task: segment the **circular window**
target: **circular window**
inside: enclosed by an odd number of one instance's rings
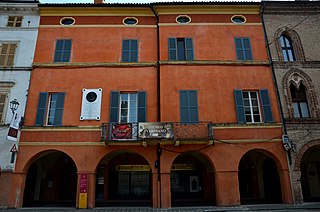
[[[232,15],[231,21],[234,23],[238,24],[242,24],[246,22],[246,18],[244,16],[240,15],[234,15],[233,17]]]
[[[87,101],[90,102],[94,102],[97,98],[97,94],[94,92],[89,92],[86,96]]]
[[[191,18],[189,16],[183,15],[181,15],[176,18],[176,22],[182,24],[186,24],[191,22]]]
[[[133,17],[128,17],[123,19],[123,23],[126,25],[136,25],[138,23],[138,19]]]
[[[71,17],[65,17],[61,19],[60,22],[61,25],[74,25],[75,21],[75,19]]]

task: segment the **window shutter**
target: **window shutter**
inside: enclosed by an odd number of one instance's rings
[[[169,38],[168,42],[169,56],[169,60],[177,60],[177,42],[176,38]]]
[[[185,38],[186,55],[186,60],[194,60],[193,46],[193,42],[192,38]]]
[[[146,93],[145,91],[142,91],[138,92],[138,122],[146,122]]]
[[[54,119],[54,126],[61,126],[62,124],[62,118],[64,107],[64,103],[65,93],[57,93],[57,99],[55,112]]]
[[[186,91],[179,91],[180,97],[180,122],[188,122],[188,116],[189,118],[188,111],[189,113],[188,106],[188,92]]]
[[[57,40],[56,42],[56,46],[54,58],[54,62],[69,62],[70,60],[71,51],[72,45],[72,40]]]
[[[197,91],[188,91],[188,96],[189,112],[189,122],[197,123],[198,121],[198,110],[197,95]]]
[[[119,110],[119,96],[121,94],[117,91],[111,91],[110,98],[110,122],[118,122]]]
[[[138,62],[138,40],[131,40],[131,46],[130,44],[131,49],[130,56],[130,62]]]
[[[36,116],[36,121],[35,125],[38,126],[42,126],[44,125],[44,121],[45,117],[47,104],[48,94],[47,92],[41,92],[39,95],[37,111]]]
[[[71,49],[72,45],[72,41],[70,40],[64,40],[64,44],[63,55],[62,61],[65,62],[69,62],[70,60]]]
[[[251,49],[250,40],[249,38],[243,38],[242,40],[243,48],[245,59],[246,60],[252,60],[252,53]]]
[[[122,62],[129,62],[129,48],[130,44],[129,40],[123,40],[122,43]]]
[[[235,89],[234,92],[235,101],[236,107],[237,119],[238,123],[246,123],[244,107],[243,98],[242,90],[239,90]]]
[[[260,97],[263,110],[264,118],[264,122],[269,123],[273,123],[274,121],[273,115],[271,107],[270,100],[267,89],[263,89],[261,90],[260,91]]]

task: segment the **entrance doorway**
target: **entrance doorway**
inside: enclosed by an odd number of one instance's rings
[[[99,164],[97,172],[96,197],[96,206],[151,206],[151,170],[149,164],[142,156],[131,153],[122,153],[110,158],[107,157]]]
[[[252,150],[245,154],[241,159],[239,165],[239,170],[238,175],[240,195],[241,204],[255,204],[278,203],[282,203],[280,180],[278,170],[276,164],[272,158],[263,153],[256,150]]]
[[[45,153],[38,159],[32,163],[28,170],[25,187],[24,194],[23,207],[30,207],[28,206],[36,207],[38,206],[43,207],[55,207],[60,206],[69,207],[76,207],[77,177],[77,169],[75,164],[71,158],[64,153],[55,151],[56,152]]]
[[[306,152],[302,158],[301,165],[301,182],[303,194],[304,201],[307,202],[311,202],[320,201],[320,148],[319,146],[311,148],[307,151]]]
[[[188,153],[190,154],[183,154],[179,156],[175,159],[171,168],[170,182],[172,202],[171,200],[172,206],[196,206],[215,205],[215,182],[214,178],[213,169],[211,165],[208,160],[203,157],[202,155],[193,153],[194,154]]]

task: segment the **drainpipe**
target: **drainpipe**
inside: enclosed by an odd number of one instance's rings
[[[160,86],[160,39],[159,22],[159,17],[155,11],[153,6],[154,5],[150,4],[150,8],[154,14],[156,18],[157,30],[157,60],[156,64],[157,70],[157,104],[158,108],[157,113],[157,121],[160,122],[161,122],[161,100],[160,93],[161,95]]]
[[[161,122],[161,109],[160,107],[161,101],[160,95],[161,93],[160,88],[161,90],[160,83],[160,40],[159,21],[159,17],[155,11],[153,6],[154,5],[150,4],[150,8],[155,16],[156,17],[157,31],[157,60],[156,64],[157,72],[157,102],[158,106],[157,115],[157,121],[160,122]],[[162,208],[161,182],[161,168],[160,158],[162,151],[160,145],[160,143],[157,143],[157,160],[155,164],[155,166],[157,169],[157,183],[158,207],[161,208]]]
[[[280,114],[281,122],[283,126],[283,134],[286,135],[287,135],[287,130],[286,123],[283,112],[283,108],[280,99],[280,95],[276,77],[275,73],[274,66],[273,62],[269,45],[268,38],[265,25],[264,16],[263,16],[265,8],[265,3],[266,2],[262,1],[260,12],[260,17],[261,17],[264,35],[266,42],[266,47],[268,55],[269,61],[270,66],[272,70],[272,76],[276,90],[276,95],[278,102],[278,109],[280,110]],[[291,150],[287,151],[289,163],[290,166],[292,164],[291,155]]]

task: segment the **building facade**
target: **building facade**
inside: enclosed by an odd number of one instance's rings
[[[285,123],[288,137],[295,144],[295,150],[291,152],[291,158],[290,173],[295,203],[307,202],[320,200],[320,159],[319,155],[320,133],[320,127],[319,123],[320,113],[319,99],[320,93],[320,74],[319,76],[320,64],[319,60],[320,56],[319,50],[320,45],[316,38],[318,37],[320,30],[318,21],[320,16],[320,5],[319,1],[297,1],[295,2],[263,2],[264,10],[263,15],[271,54]]]
[[[39,15],[36,1],[0,1],[0,76],[0,119],[1,123],[0,130],[0,185],[1,189],[0,200],[0,206],[7,206],[8,202],[8,194],[11,190],[12,178],[12,173],[14,170],[18,148],[18,141],[14,141],[6,139],[13,114],[10,108],[10,102],[16,99],[19,104],[16,113],[23,116],[25,107],[33,58],[37,36],[37,29],[40,17]]]
[[[226,206],[255,203],[292,203],[287,156],[281,144],[283,132],[278,104],[264,39],[259,3],[159,3],[153,4],[64,4],[40,5],[40,24],[26,111],[25,123],[21,133],[20,150],[14,175],[14,188],[10,199],[14,207],[31,206],[66,205],[74,207],[119,206],[151,206],[157,208],[166,208],[178,206],[211,205]]]

